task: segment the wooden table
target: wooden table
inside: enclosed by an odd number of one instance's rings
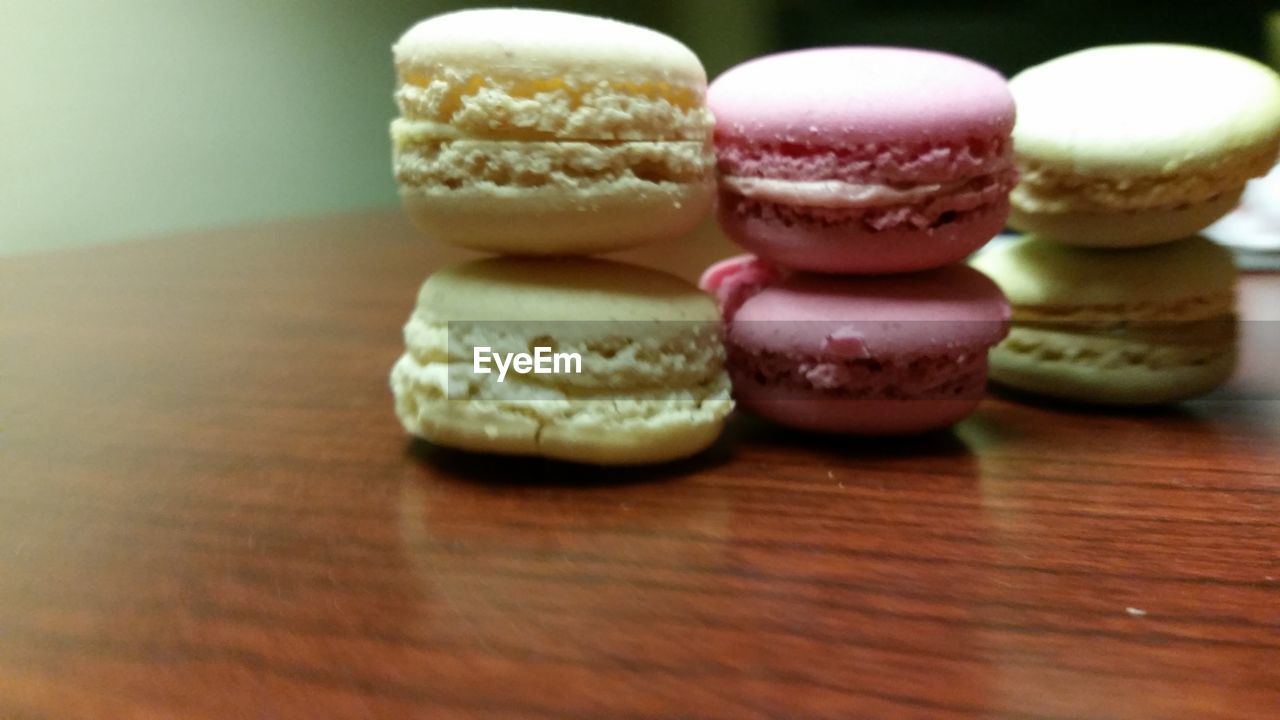
[[[273,225],[0,261],[0,719],[535,718],[1277,718],[1280,712],[1280,391],[1275,375],[1280,324],[1248,322],[1245,369],[1231,388],[1172,409],[1119,413],[1032,406],[995,398],[953,431],[916,439],[867,441],[805,437],[738,416],[712,452],[676,466],[621,471],[469,456],[408,442],[393,417],[386,380],[418,284],[431,269],[462,256],[419,241],[396,211]],[[729,248],[706,239],[629,255],[691,276]],[[1280,307],[1280,276],[1251,277],[1244,287],[1246,314],[1255,319]]]

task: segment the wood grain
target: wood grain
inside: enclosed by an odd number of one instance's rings
[[[699,459],[661,468],[613,471],[464,455],[406,441],[394,419],[386,380],[417,285],[431,269],[461,256],[418,241],[395,211],[263,226],[0,262],[0,719],[9,720],[96,718],[583,718],[1275,718],[1280,710],[1280,390],[1274,373],[1280,334],[1268,321],[1246,323],[1246,366],[1232,387],[1178,408],[1109,414],[992,399],[955,430],[907,441],[809,438],[738,416],[721,443]],[[692,276],[727,247],[708,239],[630,253],[630,258]],[[1280,304],[1280,276],[1251,277],[1244,288],[1247,316],[1262,317]]]

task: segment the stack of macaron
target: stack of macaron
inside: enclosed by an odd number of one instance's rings
[[[791,52],[759,58],[733,68],[712,82],[707,101],[717,121],[714,137],[719,179],[718,221],[728,237],[752,253],[717,263],[704,274],[700,286],[716,296],[724,320],[729,369],[737,402],[762,416],[799,429],[856,434],[914,433],[950,425],[972,412],[985,392],[988,350],[1008,333],[1009,306],[997,286],[961,261],[1001,231],[1009,212],[1008,196],[1016,181],[1010,135],[1016,116],[1006,81],[993,70],[969,60],[937,52],[881,47],[842,47]]]
[[[682,44],[660,33],[620,22],[561,12],[509,9],[460,11],[424,20],[404,34],[394,47],[400,117],[391,124],[395,171],[406,212],[421,231],[435,241],[501,254],[442,270],[427,278],[405,331],[406,351],[390,374],[398,416],[408,432],[447,447],[605,464],[660,462],[695,454],[715,441],[732,406],[714,302],[690,283],[657,271],[583,256],[671,238],[689,232],[710,210],[714,194],[713,120],[705,105],[706,73],[696,56]]]
[[[761,416],[800,430],[897,435],[946,427],[974,411],[988,378],[1024,391],[1073,400],[1126,404],[1165,402],[1207,392],[1228,377],[1236,360],[1235,267],[1227,251],[1196,235],[1235,206],[1247,180],[1267,173],[1280,155],[1280,77],[1256,62],[1216,50],[1176,45],[1111,46],[1073,53],[1006,80],[986,66],[945,53],[886,47],[821,48],[766,56],[732,68],[708,87],[704,68],[690,49],[662,33],[615,21],[555,11],[489,8],[440,15],[413,26],[394,46],[400,116],[391,124],[395,171],[406,213],[434,241],[500,255],[440,270],[425,281],[405,331],[406,350],[390,374],[398,416],[409,432],[443,446],[607,464],[658,462],[692,455],[714,442],[735,399]],[[699,287],[658,271],[588,257],[684,235],[713,209],[724,234],[751,253],[719,262],[704,273]],[[964,262],[1007,223],[1029,234]]]
[[[1248,179],[1266,174],[1280,154],[1280,76],[1257,62],[1222,51],[1183,45],[1142,44],[1100,47],[1070,54],[1021,72],[1010,83],[1019,111],[1014,137],[1020,180],[1012,195],[1011,226],[1028,234],[1014,242],[982,252],[972,263],[999,283],[1013,305],[1013,327],[1008,338],[992,352],[992,377],[997,383],[1052,398],[1107,404],[1148,404],[1175,401],[1208,392],[1231,375],[1236,357],[1235,268],[1229,252],[1196,234],[1234,208]]]

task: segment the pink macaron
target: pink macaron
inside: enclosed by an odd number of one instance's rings
[[[728,369],[738,404],[774,421],[800,429],[853,434],[907,434],[949,426],[971,413],[985,394],[988,349],[1007,335],[1011,309],[998,287],[980,272],[961,264],[923,272],[889,276],[843,277],[781,270],[752,256],[742,256],[716,263],[704,273],[699,286],[716,296],[724,319]]]
[[[1002,230],[1009,211],[1008,196],[1017,179],[1010,137],[1015,117],[1014,103],[1003,77],[990,68],[963,58],[930,51],[877,47],[848,47],[806,50],[762,57],[731,69],[712,82],[706,99],[717,120],[715,142],[720,180],[718,218],[726,234],[753,253],[785,267],[824,273],[883,274],[929,269],[959,261]]]

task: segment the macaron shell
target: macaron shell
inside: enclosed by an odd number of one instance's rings
[[[843,277],[793,273],[743,302],[729,325],[729,340],[749,350],[805,356],[823,356],[833,336],[856,335],[863,340],[868,358],[887,359],[944,354],[966,354],[982,351],[1000,341],[1007,333],[1010,309],[998,287],[980,272],[958,265],[908,275],[861,277]]]
[[[484,321],[512,322],[533,321],[575,322],[671,322],[674,330],[679,322],[714,322],[719,318],[713,301],[686,280],[651,268],[595,258],[542,258],[488,257],[455,265],[432,274],[424,283],[419,294],[415,315],[437,322]]]
[[[1019,157],[1069,169],[1076,174],[1168,175],[1184,168],[1218,164],[1226,155],[1263,151],[1274,158],[1280,138],[1280,76],[1260,63],[1228,52],[1195,46],[1164,44],[1138,44],[1097,47],[1069,54],[1021,72],[1009,82],[1020,113],[1013,136]]]
[[[785,267],[819,273],[852,274],[892,274],[931,269],[961,261],[991,240],[1004,226],[1009,213],[1009,202],[1003,199],[937,227],[925,229],[910,227],[869,232],[858,219],[842,223],[797,223],[735,212],[732,202],[722,197],[717,212],[719,222],[726,234],[745,249]]]
[[[705,108],[706,74],[695,54],[670,36],[645,28],[598,17],[556,11],[490,8],[449,13],[421,21],[402,36],[393,49],[398,81],[395,97],[403,118],[420,124],[438,140],[470,139],[549,141],[649,141],[668,140],[709,141],[714,119]]]
[[[984,395],[985,383],[976,384],[963,397],[955,399],[902,400],[886,399],[833,399],[808,391],[771,387],[748,381],[735,381],[734,395],[740,406],[782,425],[807,431],[859,435],[896,435],[915,434],[952,426],[974,412]]]
[[[1244,185],[1223,191],[1208,201],[1180,204],[1175,207],[1111,212],[1041,212],[1020,207],[1015,196],[1007,221],[1012,228],[1063,244],[1084,247],[1107,248],[1134,248],[1167,243],[1195,235],[1228,214],[1238,206]]]
[[[682,236],[692,230],[712,208],[714,156],[706,142],[640,142],[610,143],[459,140],[443,142],[417,137],[400,120],[392,125],[396,139],[395,168],[403,204],[411,221],[430,239],[477,250],[527,255],[552,255],[610,251]]]
[[[1050,308],[1060,317],[1068,317],[1074,308],[1112,308],[1135,319],[1140,309],[1176,306],[1215,297],[1232,297],[1238,274],[1230,251],[1204,238],[1198,237],[1151,247],[1121,250],[1071,247],[1029,235],[1004,245],[992,247],[976,255],[970,264],[998,283],[1017,311],[1037,307]],[[1227,307],[1207,307],[1214,315],[1231,309]],[[1197,319],[1193,316],[1166,316],[1159,319]]]
[[[597,465],[630,465],[668,462],[700,453],[716,441],[732,408],[727,378],[716,377],[701,389],[650,393],[644,396],[625,393],[571,403],[550,393],[540,400],[484,396],[466,400],[446,398],[447,386],[433,379],[433,369],[416,363],[410,354],[404,356],[396,363],[391,376],[397,414],[407,432],[441,446],[488,454],[534,456]]]
[[[1016,351],[1006,344],[992,348],[989,358],[993,383],[1044,397],[1085,403],[1125,406],[1164,404],[1193,398],[1207,393],[1226,382],[1234,372],[1237,361],[1237,348],[1231,344],[1210,349],[1203,359],[1193,363],[1153,367],[1133,360],[1101,366],[1095,363],[1082,363],[1077,359],[1112,353],[1130,358],[1140,357],[1147,349],[1134,344],[1117,351],[1116,342],[1068,333],[1042,332],[1037,341],[1054,347],[1050,357],[1040,354]],[[1010,336],[1011,340],[1022,340],[1022,330],[1015,326]]]
[[[605,253],[683,237],[692,231],[714,207],[714,181],[709,177],[687,184],[656,184],[632,177],[571,191],[555,186],[540,188],[497,188],[478,185],[451,190],[440,186],[401,187],[401,202],[412,224],[431,240],[479,251],[529,256],[560,256]]]
[[[702,63],[688,47],[669,36],[647,28],[610,19],[559,11],[513,8],[488,8],[453,12],[429,18],[415,25],[397,41],[392,51],[403,70],[430,70],[446,65],[472,66],[529,75],[534,71],[556,73],[597,72],[638,75],[661,81],[705,84],[706,78]]]
[[[811,49],[771,55],[742,64],[717,77],[708,92],[708,105],[717,118],[717,138],[738,137],[760,142],[795,143],[833,147],[867,143],[923,143],[943,139],[1008,135],[1016,114],[1004,80],[996,71],[972,61],[946,54],[913,49],[873,47]]]

